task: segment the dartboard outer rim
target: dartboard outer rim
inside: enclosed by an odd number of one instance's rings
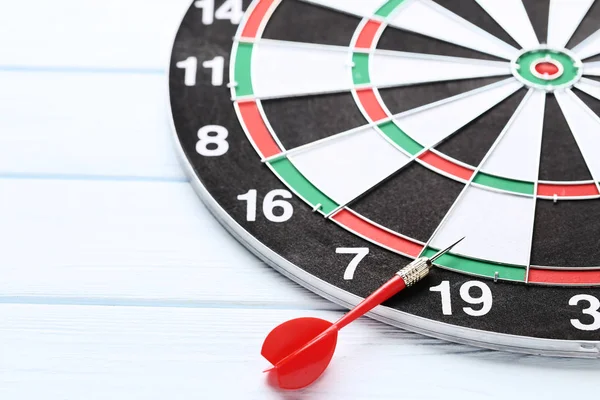
[[[246,230],[215,200],[196,174],[192,164],[186,155],[178,136],[174,118],[170,92],[171,60],[180,28],[188,12],[189,7],[182,13],[177,28],[173,31],[167,62],[164,88],[166,95],[170,133],[177,159],[194,191],[198,197],[221,226],[249,251],[279,273],[308,290],[342,307],[349,309],[359,304],[362,298],[314,276],[284,258],[262,243]],[[388,325],[430,337],[455,343],[493,350],[544,356],[581,358],[600,358],[600,341],[552,339],[521,336],[475,329],[432,320],[381,305],[371,310],[365,316]]]

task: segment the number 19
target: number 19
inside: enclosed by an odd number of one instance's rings
[[[480,309],[475,309],[471,307],[464,307],[463,311],[468,315],[476,317],[483,316],[487,314],[491,310],[493,302],[491,290],[486,284],[478,281],[470,281],[463,284],[460,288],[460,297],[467,303],[473,305],[482,305]],[[446,280],[439,285],[428,289],[432,292],[441,292],[442,309],[443,315],[452,315],[452,306],[450,288],[450,282]],[[481,296],[475,297],[470,294],[470,289],[477,287],[481,292]]]

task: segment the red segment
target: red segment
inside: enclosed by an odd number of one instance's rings
[[[369,49],[373,46],[374,40],[382,24],[377,21],[371,20],[366,23],[359,35],[355,47],[361,49]]]
[[[600,194],[597,187],[594,183],[587,184],[565,185],[548,184],[538,183],[538,196],[544,196],[553,197],[555,194],[560,197],[571,197],[592,196]]]
[[[252,38],[256,37],[262,21],[268,11],[275,0],[260,0],[256,5],[249,16],[245,26],[242,32],[241,36],[247,38]]]
[[[333,217],[332,219],[347,228],[378,244],[382,245],[413,257],[418,257],[422,250],[423,246],[402,237],[396,235],[376,226],[353,213],[347,210],[342,210]]]
[[[257,105],[255,101],[248,101],[244,102],[239,102],[236,104],[249,133],[261,153],[263,158],[266,158],[281,153],[281,150],[274,140],[269,131],[260,113]]]
[[[469,180],[471,177],[474,171],[470,169],[454,163],[430,151],[427,151],[418,158],[427,164],[428,164],[440,170],[448,173],[452,175],[463,179],[464,180]]]
[[[554,64],[550,62],[541,62],[535,65],[535,71],[542,75],[546,74],[550,76],[552,76],[558,73],[559,73],[560,69]]]
[[[358,97],[361,104],[369,117],[374,122],[387,118],[388,116],[381,105],[377,98],[373,89],[362,89],[356,91]]]
[[[583,270],[574,271],[544,270],[532,268],[529,272],[529,281],[532,283],[559,284],[563,284],[574,285],[579,284],[583,285],[590,284],[595,285],[600,284],[600,270],[591,270],[587,271]]]

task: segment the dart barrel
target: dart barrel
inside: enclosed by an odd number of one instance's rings
[[[411,287],[422,279],[427,276],[432,266],[431,260],[425,257],[422,257],[415,260],[400,270],[397,274],[402,277],[407,287]]]

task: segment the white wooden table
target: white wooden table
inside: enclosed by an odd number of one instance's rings
[[[268,268],[227,234],[196,197],[176,159],[169,132],[166,93],[166,73],[171,41],[190,0],[1,0],[0,5],[0,263],[0,399],[112,399],[441,399],[538,399],[597,398],[600,392],[600,360],[554,359],[495,352],[430,339],[363,318],[342,331],[334,360],[321,380],[304,391],[283,393],[270,386],[261,371],[269,365],[259,354],[263,338],[274,325],[293,317],[310,315],[334,320],[342,314],[340,308],[314,295]]]

